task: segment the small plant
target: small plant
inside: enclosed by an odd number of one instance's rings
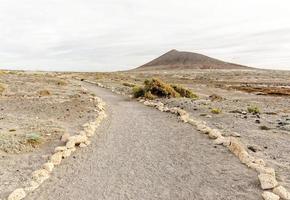
[[[215,114],[219,114],[223,111],[221,109],[217,108],[213,108],[211,111],[211,113]]]
[[[259,127],[261,128],[259,129],[264,130],[270,130],[272,129],[264,125],[263,125]]]
[[[259,114],[260,113],[260,109],[256,106],[249,106],[247,109],[249,113],[255,114]]]
[[[42,96],[49,96],[51,93],[47,90],[41,90],[40,92],[39,90],[39,95]]]
[[[124,82],[123,85],[127,87],[132,87],[132,88],[136,86],[136,85],[132,83]]]
[[[25,135],[26,142],[32,145],[37,145],[41,143],[41,135],[40,135],[36,133],[30,133]]]
[[[179,93],[181,97],[184,97],[193,99],[197,99],[199,97],[190,90],[179,85],[171,85],[174,90]]]
[[[132,90],[133,90],[133,96],[136,98],[143,97],[145,95],[145,91],[143,87],[139,86],[134,86]]]
[[[68,83],[62,80],[58,80],[60,81],[57,81],[57,85],[60,86],[66,86],[67,84]]]

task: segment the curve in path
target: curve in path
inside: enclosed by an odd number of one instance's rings
[[[239,200],[243,199],[252,200],[260,199],[261,190],[255,172],[240,164],[238,160],[223,147],[213,145],[209,139],[195,130],[190,125],[179,122],[174,115],[161,112],[125,98],[93,85],[88,84],[84,86],[106,101],[108,117],[102,124],[98,130],[97,136],[92,139],[92,145],[75,153],[72,157],[66,160],[53,172],[52,177],[48,180],[37,190],[26,198],[32,200],[68,200],[75,199],[79,200],[114,199],[170,199],[175,200],[184,199],[207,200]]]

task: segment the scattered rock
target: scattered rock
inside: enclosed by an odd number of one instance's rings
[[[280,196],[283,200],[290,200],[290,194],[283,186],[279,186],[275,188],[274,187],[273,191],[276,195]]]
[[[53,163],[48,162],[44,164],[43,164],[42,168],[48,171],[48,172],[52,172],[54,167]]]
[[[59,146],[55,148],[54,152],[62,152],[66,150],[68,148],[65,146]]]
[[[44,169],[39,169],[41,170],[37,170],[32,173],[32,179],[41,184],[42,183],[47,179],[49,178],[49,173],[48,171]]]
[[[210,139],[216,139],[222,136],[221,132],[219,130],[215,129],[212,129],[208,132],[210,133],[208,134]]]
[[[24,189],[23,188],[19,188],[15,190],[8,196],[7,200],[20,200],[25,198],[26,197],[26,193]]]
[[[278,187],[278,183],[275,177],[275,176],[268,174],[260,174],[259,176],[258,174],[259,181],[260,179],[261,187],[261,188],[265,190],[268,189],[272,189],[276,187],[277,185]]]
[[[263,199],[266,200],[279,200],[280,198],[280,197],[273,193],[268,191],[264,191],[262,194]]]
[[[69,157],[70,156],[72,152],[72,147],[71,149],[67,149],[64,151],[63,152],[62,157],[65,158]]]
[[[53,165],[59,165],[60,164],[62,160],[63,154],[62,152],[57,152],[53,154],[50,158],[50,160]]]
[[[31,181],[30,181],[28,185],[26,185],[28,186],[23,189],[28,193],[33,191],[37,189],[40,185],[41,184],[33,180]]]
[[[61,138],[61,142],[66,143],[68,140],[70,136],[70,134],[68,133],[64,133],[66,134],[63,134]]]
[[[261,151],[262,149],[262,148],[256,145],[248,145],[248,147],[247,148],[253,152]]]
[[[84,143],[80,143],[79,147],[82,148],[84,148],[88,146]]]

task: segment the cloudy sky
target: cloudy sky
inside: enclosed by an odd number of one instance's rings
[[[41,70],[82,71],[109,71],[126,69],[141,65],[165,52],[174,49],[189,51],[200,53],[227,61],[263,68],[284,69],[290,70],[290,0],[285,0],[0,0],[0,68]]]

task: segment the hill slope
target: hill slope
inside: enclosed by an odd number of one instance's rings
[[[148,63],[136,68],[136,70],[149,70],[156,69],[154,70],[187,69],[249,69],[249,67],[244,66],[236,64],[224,62],[220,60],[216,59],[203,55],[195,53],[190,52],[186,52],[174,50],[172,50],[153,60]]]

